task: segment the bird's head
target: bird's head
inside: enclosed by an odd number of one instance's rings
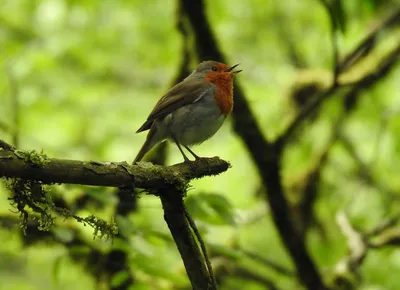
[[[242,71],[240,70],[233,70],[240,64],[238,64],[231,66],[226,65],[226,64],[214,61],[204,61],[199,64],[190,76],[193,77],[209,78],[210,79],[222,77],[227,78],[231,78],[236,74]]]

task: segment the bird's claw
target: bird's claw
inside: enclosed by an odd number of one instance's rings
[[[195,161],[192,161],[188,159],[183,162],[187,164],[191,167],[192,170],[196,170],[196,165]]]

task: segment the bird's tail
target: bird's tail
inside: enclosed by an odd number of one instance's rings
[[[145,154],[153,148],[159,141],[157,137],[156,136],[156,130],[155,126],[152,126],[148,134],[145,142],[141,148],[135,159],[134,158],[133,164],[137,163],[137,162],[141,161]]]

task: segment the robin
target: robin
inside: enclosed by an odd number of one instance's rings
[[[135,159],[134,163],[139,162],[152,147],[168,138],[175,143],[182,154],[185,162],[191,162],[185,154],[181,146],[185,147],[194,157],[196,160],[200,158],[188,146],[201,143],[214,135],[222,125],[228,114],[232,111],[233,105],[233,76],[242,71],[240,70],[233,71],[239,64],[231,66],[215,61],[204,61],[198,65],[196,69],[185,79],[170,89],[158,102],[142,126],[135,132],[138,133],[149,130],[146,140]]]

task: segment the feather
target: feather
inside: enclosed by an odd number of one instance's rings
[[[191,79],[185,80],[184,81],[171,88],[158,102],[148,117],[145,123],[138,129],[136,133],[142,132],[148,130],[156,119],[162,118],[173,112],[178,109],[186,105],[191,104],[197,102],[215,87],[213,84],[204,81],[204,79],[195,80]]]

